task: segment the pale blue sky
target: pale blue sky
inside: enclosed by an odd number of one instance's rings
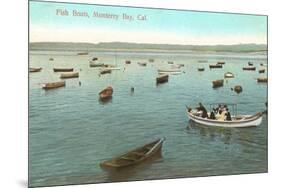
[[[120,7],[94,5],[55,3],[30,1],[30,36],[31,42],[47,41],[70,42],[89,42],[93,43],[117,41],[126,42],[151,43],[186,44],[225,44],[254,43],[265,44],[267,41],[267,16],[246,15],[187,11],[168,10],[158,9],[151,9]],[[106,13],[119,15],[119,20],[91,17],[94,11],[101,13]],[[72,17],[73,10],[89,13],[90,18],[82,17]],[[69,16],[60,16],[56,15],[56,9],[68,10]],[[134,16],[135,20],[131,21],[123,20],[121,16],[123,13]],[[147,21],[140,21],[136,19],[137,15],[146,15]]]

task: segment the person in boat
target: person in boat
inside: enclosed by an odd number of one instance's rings
[[[201,117],[204,118],[208,118],[208,114],[206,108],[201,104],[203,103],[199,102],[199,107],[196,108],[198,112],[201,112],[202,113]]]
[[[215,120],[216,119],[215,115],[216,113],[216,109],[214,107],[212,111],[210,114],[210,119]]]
[[[224,120],[229,121],[233,120],[231,119],[231,115],[227,107],[226,109],[226,119]]]

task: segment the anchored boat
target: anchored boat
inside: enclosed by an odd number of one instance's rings
[[[29,72],[39,72],[43,69],[41,67],[39,68],[29,68]]]
[[[256,67],[243,67],[243,70],[250,71],[255,71],[256,69]]]
[[[213,87],[214,88],[222,87],[224,82],[224,80],[222,79],[220,80],[218,80],[212,81]]]
[[[210,69],[215,68],[222,68],[222,65],[220,64],[217,64],[213,65],[209,65],[209,67]]]
[[[54,68],[53,71],[56,72],[71,72],[75,69],[71,68]]]
[[[47,89],[45,90],[59,88],[60,87],[64,87],[65,85],[65,81],[59,81],[59,82],[45,83],[42,88],[43,89]]]
[[[65,73],[61,74],[60,78],[64,79],[71,78],[78,78],[79,77],[79,73],[77,72],[73,73]]]
[[[161,152],[162,146],[165,139],[163,138],[161,138],[137,148],[130,151],[124,154],[110,160],[100,163],[100,165],[102,168],[109,169],[117,169],[134,165],[138,164],[148,159]]]
[[[234,78],[234,74],[230,72],[226,72],[224,75],[224,78]]]
[[[112,97],[113,92],[113,88],[110,86],[108,86],[108,87],[104,89],[100,92],[99,91],[99,96],[101,100],[104,100]]]
[[[157,77],[156,78],[156,82],[157,84],[161,83],[168,82],[169,75],[168,74],[165,74],[161,75]]]

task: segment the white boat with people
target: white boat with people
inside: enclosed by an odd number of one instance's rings
[[[210,109],[212,109],[211,112],[207,112],[206,108],[201,104],[203,103],[199,103],[199,107],[193,108],[194,109],[187,107],[186,111],[189,118],[191,120],[196,123],[203,125],[217,127],[252,127],[260,125],[262,121],[262,117],[265,112],[259,112],[253,115],[237,115],[237,104],[210,104]],[[232,106],[232,112],[235,113],[231,115],[228,106]]]

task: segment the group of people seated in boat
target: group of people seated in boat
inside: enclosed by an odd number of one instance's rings
[[[228,108],[227,109],[227,105],[223,104],[219,104],[218,107],[212,109],[212,110],[209,115],[206,109],[202,104],[201,102],[200,102],[198,107],[194,108],[197,110],[193,114],[201,117],[204,118],[215,120],[222,121],[231,121],[231,115]],[[192,109],[190,108],[188,108],[188,112],[192,112]]]

